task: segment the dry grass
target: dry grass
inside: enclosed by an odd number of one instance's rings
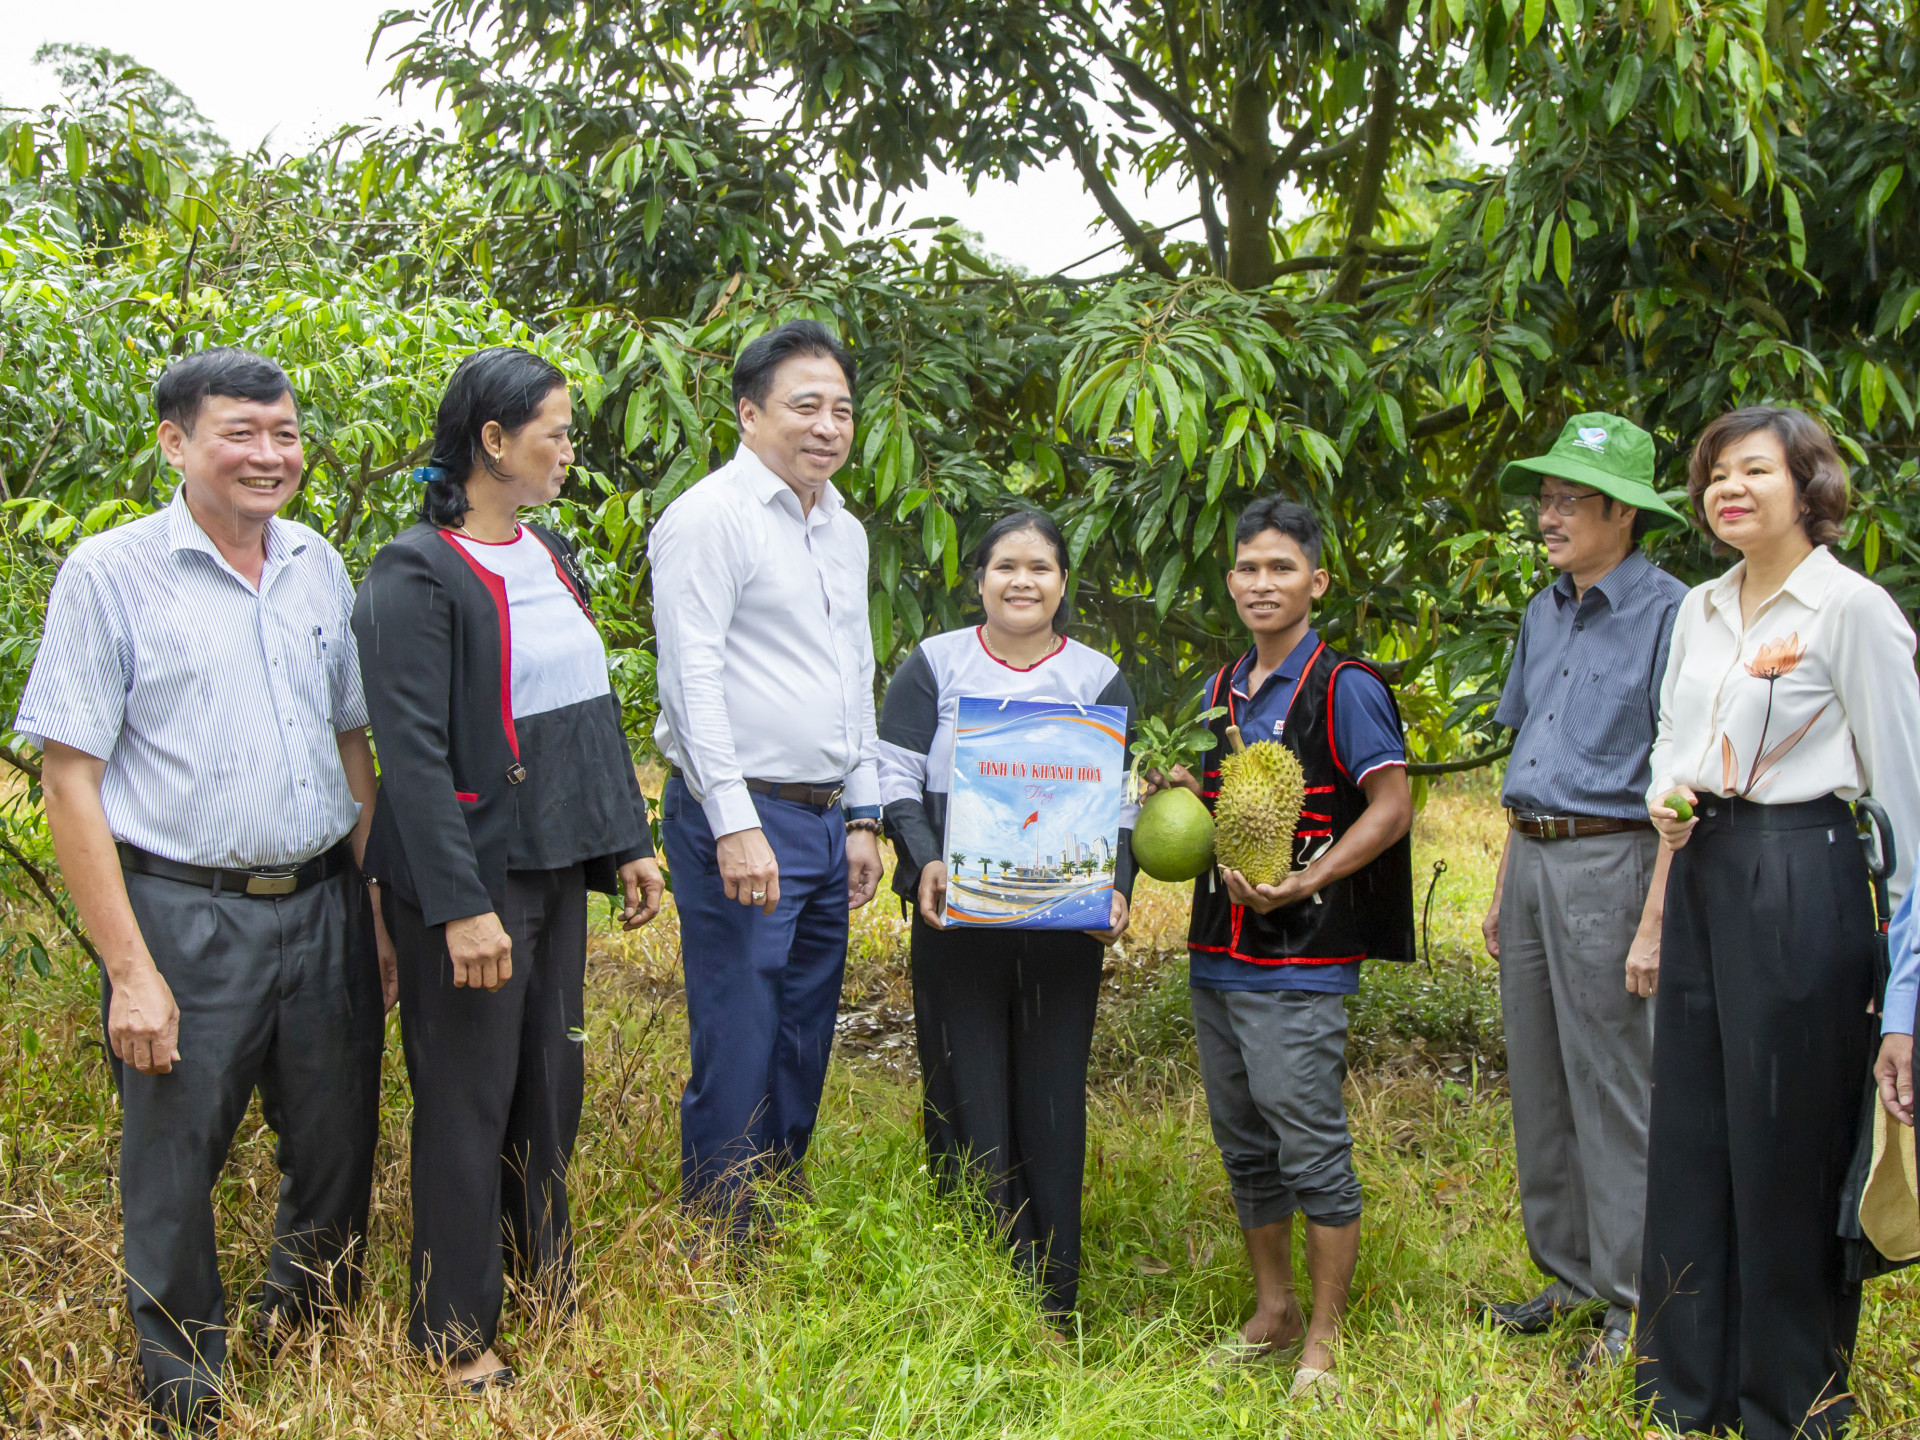
[[[1476,940],[1499,837],[1483,787],[1437,788],[1419,824],[1420,888],[1435,858],[1449,863],[1432,905],[1432,967],[1371,967],[1355,1017],[1356,1069],[1348,1092],[1369,1208],[1357,1303],[1342,1358],[1347,1398],[1337,1409],[1287,1400],[1284,1369],[1224,1375],[1200,1363],[1212,1335],[1242,1315],[1250,1298],[1229,1203],[1194,1078],[1179,951],[1185,900],[1169,887],[1143,886],[1134,937],[1110,965],[1093,1083],[1083,1338],[1063,1350],[1038,1334],[1029,1301],[991,1246],[927,1193],[920,1160],[908,985],[896,908],[879,901],[857,923],[838,1050],[811,1168],[819,1198],[753,1263],[688,1265],[673,1211],[685,1030],[672,925],[596,943],[590,975],[588,1104],[574,1177],[581,1257],[581,1313],[570,1325],[510,1310],[501,1349],[528,1379],[489,1405],[454,1400],[404,1348],[407,1098],[396,1045],[390,1047],[368,1300],[353,1317],[271,1362],[236,1338],[228,1435],[852,1437],[856,1436],[1531,1437],[1640,1440],[1622,1375],[1568,1383],[1561,1364],[1582,1338],[1572,1328],[1534,1342],[1493,1336],[1470,1323],[1472,1302],[1533,1286],[1517,1215],[1493,973]],[[0,1199],[0,1430],[82,1436],[133,1434],[140,1424],[115,1261],[117,1216],[111,1180],[116,1118],[97,1038],[92,982],[68,957],[50,982],[27,977],[9,994]],[[1920,1287],[1899,1276],[1871,1286],[1856,1381],[1866,1409],[1855,1435],[1920,1436],[1911,1366],[1920,1355]],[[242,1296],[262,1272],[274,1179],[270,1140],[255,1112],[244,1125],[216,1198],[228,1294]]]

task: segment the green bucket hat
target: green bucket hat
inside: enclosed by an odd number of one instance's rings
[[[1684,518],[1660,498],[1655,488],[1654,441],[1648,433],[1627,419],[1601,411],[1571,416],[1546,456],[1512,461],[1502,474],[1501,487],[1509,491],[1532,490],[1541,475],[1589,486],[1646,514],[1650,524],[1686,523]]]

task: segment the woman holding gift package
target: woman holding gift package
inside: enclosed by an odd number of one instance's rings
[[[1637,1383],[1656,1420],[1681,1432],[1741,1430],[1751,1440],[1836,1434],[1854,1408],[1847,1389],[1861,1290],[1847,1279],[1836,1225],[1875,1040],[1875,924],[1864,857],[1848,802],[1870,792],[1892,818],[1899,864],[1889,887],[1896,904],[1909,885],[1920,828],[1920,689],[1914,681],[1915,634],[1887,592],[1839,563],[1825,547],[1839,534],[1849,500],[1847,476],[1827,430],[1799,410],[1755,406],[1725,415],[1706,428],[1692,454],[1687,487],[1697,521],[1741,561],[1719,579],[1691,590],[1676,617],[1651,765],[1650,814],[1663,836],[1667,875],[1658,980]]]
[[[894,889],[912,909],[911,961],[929,1166],[944,1193],[979,1183],[1020,1268],[1037,1283],[1047,1322],[1065,1332],[1077,1302],[1086,1124],[1086,1078],[1105,946],[1125,932],[1133,874],[1129,838],[1136,806],[1122,807],[1109,929],[1098,931],[946,928],[941,921],[949,879],[943,845],[959,697],[1109,705],[1132,711],[1132,692],[1111,659],[1062,635],[1069,581],[1068,548],[1056,522],[1041,511],[1007,515],[990,528],[973,557],[985,624],[927,638],[903,663],[887,689],[879,725],[881,787],[887,833],[897,852]]]
[[[493,1351],[506,1267],[562,1311],[571,1303],[572,1249],[565,1179],[583,1102],[583,982],[589,888],[623,893],[625,927],[644,925],[660,907],[663,887],[585,579],[565,541],[517,514],[555,499],[572,462],[570,397],[561,371],[528,351],[501,346],[468,357],[455,372],[439,407],[421,520],[375,555],[352,616],[383,775],[365,867],[378,878],[398,956],[402,1033],[412,1096],[412,1341],[474,1394],[514,1379]]]

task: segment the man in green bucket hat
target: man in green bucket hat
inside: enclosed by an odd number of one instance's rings
[[[1483,924],[1488,951],[1499,961],[1523,1223],[1534,1263],[1551,1282],[1532,1299],[1486,1306],[1486,1319],[1515,1333],[1538,1334],[1574,1310],[1602,1321],[1602,1335],[1582,1352],[1579,1369],[1623,1358],[1630,1347],[1641,1254],[1653,1032],[1665,860],[1647,816],[1645,797],[1670,633],[1686,586],[1649,562],[1635,544],[1648,529],[1683,520],[1656,492],[1653,437],[1621,416],[1588,412],[1569,418],[1548,454],[1508,464],[1501,488],[1532,493],[1549,562],[1561,575],[1528,604],[1495,721],[1515,732],[1502,798],[1510,823],[1493,900]]]

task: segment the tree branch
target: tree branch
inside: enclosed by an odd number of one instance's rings
[[[1491,751],[1465,759],[1449,762],[1408,764],[1406,769],[1409,776],[1433,776],[1464,772],[1490,765],[1510,755],[1514,746],[1510,743]]]
[[[98,950],[80,927],[78,921],[69,915],[45,873],[8,840],[0,836],[0,849],[23,870],[46,901],[62,925],[96,965],[104,971],[104,963]]]
[[[1169,280],[1178,278],[1161,253],[1158,245],[1124,207],[1101,171],[1090,141],[1080,130],[1057,89],[1048,81],[1046,89],[1054,104],[1064,139],[1084,182],[1109,220],[1119,231],[1140,262],[1149,272]]]
[[[1194,170],[1210,259],[1215,273],[1222,276],[1226,273],[1228,253],[1226,234],[1215,205],[1213,177],[1205,155],[1190,143],[1188,147],[1189,161]],[[1182,35],[1171,0],[1161,0],[1161,18],[1177,95],[1182,104],[1191,110],[1192,94],[1184,59]]]
[[[1349,262],[1340,272],[1332,288],[1332,299],[1350,305],[1358,300],[1364,269],[1359,263],[1361,242],[1370,238],[1378,219],[1387,169],[1395,136],[1395,118],[1400,92],[1399,41],[1406,14],[1406,0],[1389,0],[1376,40],[1376,55],[1371,106],[1363,128],[1364,144],[1361,166],[1351,201],[1348,241]]]
[[[18,753],[8,744],[0,743],[0,758],[24,775],[32,782],[38,784],[41,779],[41,768],[39,764]]]
[[[1458,427],[1476,416],[1464,402],[1443,410],[1430,413],[1408,428],[1409,440],[1428,438]],[[1507,408],[1504,390],[1494,389],[1485,396],[1480,409]]]

